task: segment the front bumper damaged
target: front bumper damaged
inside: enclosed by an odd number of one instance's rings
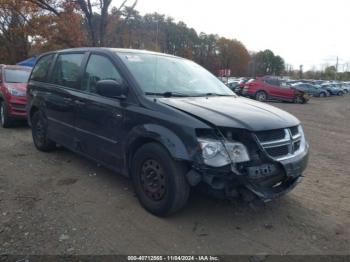
[[[201,182],[208,185],[210,190],[219,191],[226,197],[236,196],[240,189],[247,189],[253,193],[262,200],[266,202],[286,194],[295,188],[298,183],[302,181],[304,172],[307,166],[309,153],[308,145],[304,151],[290,158],[278,161],[269,160],[263,163],[246,165],[236,169],[229,168],[213,169],[197,166],[192,169],[187,175],[188,180],[192,186],[199,184]]]
[[[303,180],[303,173],[307,166],[308,162],[309,153],[308,152],[308,146],[306,150],[301,153],[300,154],[288,159],[282,160],[272,166],[278,170],[272,170],[265,177],[261,176],[257,178],[251,172],[244,180],[244,185],[251,191],[264,201],[268,201],[286,194],[296,187],[295,186]]]

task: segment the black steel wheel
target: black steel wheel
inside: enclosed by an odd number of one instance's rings
[[[166,191],[166,187],[165,179],[164,170],[160,164],[154,159],[148,159],[143,163],[140,176],[141,176],[141,180],[142,188],[144,192],[151,200],[155,201],[159,201],[164,198]]]
[[[130,164],[131,170],[131,176],[137,197],[142,206],[151,213],[160,216],[166,216],[179,210],[185,206],[189,197],[190,187],[186,179],[185,175],[187,171],[186,165],[182,162],[174,160],[167,150],[161,145],[157,143],[149,143],[140,147],[136,152]]]
[[[56,148],[56,144],[48,138],[47,127],[47,120],[45,116],[42,112],[38,111],[36,111],[33,115],[31,119],[32,129],[32,135],[34,144],[37,149],[41,151],[47,152],[52,150]]]

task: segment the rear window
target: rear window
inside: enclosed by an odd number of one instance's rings
[[[30,73],[30,71],[29,70],[17,69],[6,69],[4,70],[5,82],[10,83],[27,83]]]
[[[31,80],[43,82],[46,82],[47,80],[47,75],[53,59],[53,54],[42,57],[39,61],[38,61],[34,68],[31,76]]]

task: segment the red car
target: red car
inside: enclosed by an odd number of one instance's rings
[[[257,77],[259,78],[249,80],[244,86],[242,93],[243,96],[247,96],[255,99],[259,101],[274,100],[285,101],[297,103],[306,103],[309,99],[308,95],[304,92],[296,89],[283,83],[282,81],[277,78],[273,77]]]
[[[10,127],[14,120],[19,119],[26,119],[26,104],[27,100],[26,96],[27,82],[32,68],[27,67],[10,65],[0,65],[0,123],[2,127]]]

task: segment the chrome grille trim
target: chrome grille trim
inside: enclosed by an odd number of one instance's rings
[[[290,142],[290,137],[289,133],[287,129],[284,129],[285,135],[286,136],[282,139],[278,140],[273,140],[265,142],[260,142],[261,145],[265,148],[269,148],[279,146],[280,146],[291,143]]]
[[[293,157],[298,153],[299,149],[299,147],[295,148],[297,144],[301,142],[302,136],[298,129],[298,127],[290,127],[292,128],[287,128],[283,129],[285,134],[284,138],[282,139],[273,140],[261,142],[258,137],[259,136],[255,135],[260,144],[264,150],[266,154],[267,154],[272,158],[279,161],[287,159]],[[273,156],[269,154],[269,149],[278,148],[282,149],[281,148],[284,147],[288,147],[283,149],[285,150],[280,150],[281,152],[284,151],[289,152],[286,154],[277,156]],[[298,133],[295,132],[295,129],[297,129]],[[293,132],[292,134],[292,130],[293,128]]]

